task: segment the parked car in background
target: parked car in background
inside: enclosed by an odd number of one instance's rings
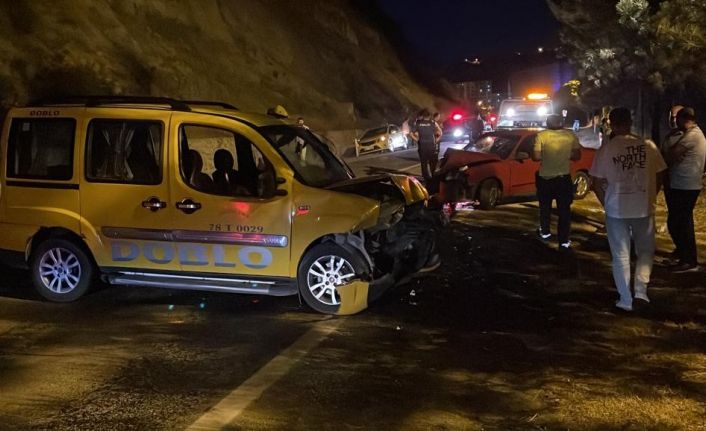
[[[507,198],[536,195],[535,174],[539,169],[539,163],[530,159],[538,129],[517,129],[505,131],[497,131],[485,134],[462,150],[448,149],[442,159],[439,172],[439,191],[436,197],[436,202],[445,202],[478,201],[481,209],[491,209]],[[580,199],[586,196],[590,186],[588,172],[595,155],[595,150],[582,147],[580,159],[571,163],[571,170],[575,191],[575,198]]]
[[[382,151],[394,151],[408,148],[408,138],[401,130],[399,126],[391,124],[383,126],[367,130],[360,137],[355,139],[355,144],[356,156],[367,153]]]
[[[460,121],[447,120],[443,125],[442,130],[443,133],[440,140],[441,143],[445,143],[456,144],[458,148],[466,145],[471,142],[472,132],[468,118]]]
[[[442,128],[443,133],[440,140],[441,143],[450,143],[452,147],[461,148],[471,142],[483,132],[485,125],[484,121],[476,116],[466,116],[459,114],[455,114],[443,123]]]

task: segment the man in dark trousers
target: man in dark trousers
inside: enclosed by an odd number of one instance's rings
[[[484,122],[480,114],[481,113],[476,113],[475,117],[470,121],[470,125],[472,134],[471,139],[473,141],[479,138],[484,131]]]
[[[665,190],[665,196],[668,209],[668,228],[676,248],[677,263],[669,268],[674,272],[687,272],[698,271],[697,252],[693,213],[695,205],[702,188],[702,177],[706,160],[706,138],[696,122],[694,110],[688,107],[684,107],[676,113],[676,125],[682,133],[680,137],[666,149],[664,149],[668,166],[669,181],[668,186]]]
[[[420,113],[420,117],[412,129],[412,135],[417,142],[422,174],[427,184],[429,183],[436,169],[438,161],[439,149],[436,131],[437,127],[431,117],[430,113],[427,109],[423,109]]]
[[[571,217],[571,204],[573,200],[573,185],[570,173],[570,167],[571,161],[580,159],[580,147],[578,139],[572,131],[563,129],[563,118],[558,115],[550,115],[547,119],[547,129],[537,134],[532,159],[541,162],[539,170],[536,175],[536,187],[540,210],[539,218],[541,223],[537,234],[544,240],[551,238],[550,227],[551,208],[553,200],[557,201],[558,217],[558,237],[560,249],[569,249],[571,243],[569,238]]]

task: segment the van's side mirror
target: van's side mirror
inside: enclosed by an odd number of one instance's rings
[[[276,177],[275,172],[271,169],[268,170],[259,174],[258,183],[258,190],[260,198],[268,199],[277,196],[285,196],[288,194],[286,190],[279,189],[278,186],[286,183],[285,179],[280,177]]]
[[[530,157],[529,153],[525,152],[518,152],[516,155],[516,160],[521,161],[529,159]]]
[[[274,195],[277,196],[285,196],[288,194],[286,190],[280,189],[277,186],[287,183],[285,179],[280,177],[276,177],[275,180],[275,186]]]

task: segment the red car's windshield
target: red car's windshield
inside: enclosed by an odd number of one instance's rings
[[[512,151],[521,138],[520,135],[501,134],[493,133],[489,133],[483,135],[475,141],[467,145],[464,149],[468,151],[474,151],[499,155],[500,158],[505,159],[512,153]]]

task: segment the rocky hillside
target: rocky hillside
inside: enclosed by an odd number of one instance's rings
[[[0,102],[5,106],[41,97],[64,94],[108,94],[155,95],[229,101],[242,109],[261,111],[276,104],[282,104],[292,113],[304,115],[309,124],[320,129],[352,129],[375,125],[385,121],[399,121],[405,111],[434,104],[432,97],[409,77],[389,43],[345,0],[0,0]]]

